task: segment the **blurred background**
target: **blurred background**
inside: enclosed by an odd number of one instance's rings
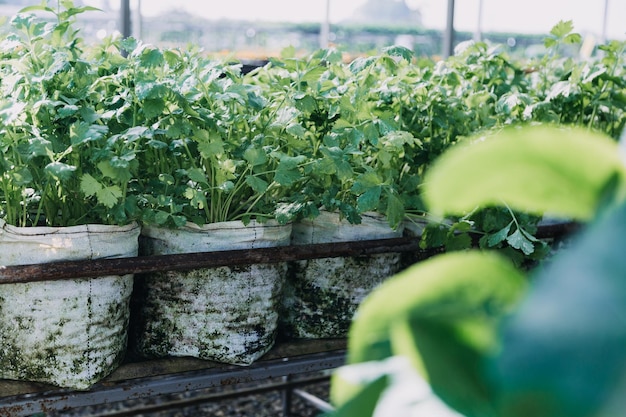
[[[74,4],[94,6],[102,10],[80,15],[84,38],[97,40],[112,35],[134,36],[144,42],[166,47],[195,45],[212,54],[227,54],[242,60],[260,60],[279,54],[283,48],[292,47],[305,54],[321,47],[333,46],[351,56],[376,52],[385,46],[398,45],[409,47],[419,56],[437,57],[450,55],[458,43],[472,39],[500,44],[517,54],[531,56],[541,53],[543,39],[554,25],[562,20],[572,20],[576,31],[584,36],[587,53],[593,53],[596,45],[611,39],[626,40],[626,0],[420,0],[205,0],[201,2],[193,0],[76,0]],[[5,17],[4,24],[23,7],[39,4],[40,0],[0,0],[0,15]]]

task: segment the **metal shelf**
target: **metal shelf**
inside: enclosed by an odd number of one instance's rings
[[[286,389],[293,377],[308,373],[330,370],[342,365],[345,357],[346,341],[342,339],[326,340],[304,340],[279,343],[262,359],[247,367],[232,366],[193,358],[166,358],[148,361],[128,361],[102,381],[86,391],[75,391],[32,382],[0,380],[0,416],[25,416],[57,410],[67,410],[77,407],[112,404],[116,402],[148,398],[252,382],[258,383],[258,390],[269,389],[263,382],[276,377],[284,377],[286,382],[282,386],[270,385],[271,389]],[[172,270],[187,270],[201,268],[275,262],[343,256],[360,256],[392,252],[410,252],[412,263],[441,252],[437,250],[421,250],[416,236],[390,239],[307,245],[200,253],[50,263],[42,265],[25,265],[0,267],[0,284],[96,277],[106,275],[133,274]],[[577,230],[577,224],[559,223],[541,227],[536,235],[540,238],[558,238]],[[285,398],[291,398],[291,388]]]

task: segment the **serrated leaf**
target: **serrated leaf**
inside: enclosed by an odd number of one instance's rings
[[[290,163],[281,161],[279,164],[275,174],[274,180],[278,183],[284,186],[289,186],[293,184],[302,178],[302,175],[299,169],[295,167]]]
[[[85,174],[81,177],[80,188],[83,193],[88,196],[95,196],[103,187],[94,177],[89,174]]]
[[[250,165],[255,166],[259,166],[267,163],[268,159],[266,153],[261,149],[253,147],[248,147],[244,153],[244,158]]]
[[[47,156],[52,158],[54,154],[52,147],[52,143],[48,140],[41,137],[34,137],[29,140],[29,153],[31,157],[42,156]]]
[[[143,103],[142,109],[146,119],[151,119],[156,118],[162,115],[165,108],[165,101],[162,99],[146,99]]]
[[[401,46],[396,45],[392,46],[383,48],[383,52],[391,56],[395,56],[403,58],[406,62],[411,62],[414,56],[414,54],[412,50],[408,48]]]
[[[445,245],[445,249],[449,252],[468,249],[472,247],[472,240],[468,233],[461,233],[457,234],[449,234],[446,240]]]
[[[508,225],[496,232],[492,234],[488,235],[487,240],[489,247],[493,247],[504,241],[509,235],[510,230],[514,223],[512,220]]]
[[[303,155],[295,156],[280,155],[278,165],[274,179],[278,184],[287,186],[291,185],[303,177],[298,166],[301,163],[307,158]]]
[[[205,195],[201,191],[188,187],[185,191],[185,197],[190,200],[191,206],[198,209],[202,209],[207,206],[207,201]]]
[[[523,234],[519,228],[515,232],[508,236],[506,240],[509,245],[516,249],[521,250],[524,254],[529,255],[534,252],[534,246],[532,242]]]
[[[132,176],[130,170],[127,168],[121,168],[113,166],[110,161],[105,160],[98,163],[97,166],[100,171],[104,177],[107,177],[121,183],[127,182],[131,180]]]
[[[116,205],[123,195],[122,190],[117,186],[113,185],[113,186],[104,187],[97,192],[96,194],[98,202],[106,207],[111,208]]]
[[[326,68],[322,66],[317,66],[307,71],[302,75],[300,79],[305,82],[306,82],[311,85],[313,85],[317,82],[318,82],[321,76],[326,72]]]
[[[193,138],[199,141],[198,148],[202,157],[206,159],[210,159],[215,156],[223,155],[225,152],[224,147],[224,143],[222,139],[219,135],[215,134],[210,135],[210,137],[206,139],[200,138],[197,133]]]
[[[147,67],[152,67],[161,66],[164,62],[163,54],[158,48],[151,46],[145,46],[142,51],[140,58],[140,62],[142,66]]]
[[[304,138],[307,132],[307,130],[299,123],[290,123],[286,128],[287,133],[288,133],[298,138]]]
[[[550,29],[550,34],[558,38],[563,38],[574,30],[574,26],[571,20],[566,21],[562,20],[555,25]]]
[[[363,193],[370,188],[375,187],[380,187],[383,183],[382,179],[377,172],[373,171],[368,171],[358,176],[353,186],[352,187],[352,191],[357,194]]]

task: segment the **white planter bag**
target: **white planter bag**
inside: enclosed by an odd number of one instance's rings
[[[280,301],[287,268],[286,262],[278,263],[209,268],[182,272],[174,271],[150,274],[138,278],[135,304],[137,312],[136,322],[133,326],[137,353],[144,357],[189,356],[231,364],[248,365],[266,353],[274,344],[276,338]],[[241,221],[210,224],[201,227],[194,224],[178,229],[143,228],[142,255],[156,255],[260,248],[290,245],[291,224],[281,225],[275,222],[259,223],[253,221],[245,227]]]
[[[42,382],[75,389],[86,389],[112,372],[122,361],[126,352],[129,316],[129,302],[133,286],[133,275],[125,275],[0,285],[0,378]],[[0,265],[21,265],[65,261],[128,257],[137,256],[140,227],[136,224],[123,226],[90,225],[66,227],[13,227],[0,220]]]
[[[354,257],[338,257],[296,261],[290,263],[290,271],[285,287],[281,317],[281,328],[288,338],[329,338],[346,337],[351,320],[358,306],[371,291],[386,279],[401,269],[401,257],[399,253],[386,253],[373,255]],[[362,224],[351,224],[346,220],[340,220],[338,213],[324,212],[312,220],[306,219],[293,225],[292,244],[296,245],[368,240],[402,237],[402,226],[396,230],[391,229],[385,217],[374,213],[368,213],[362,216]]]

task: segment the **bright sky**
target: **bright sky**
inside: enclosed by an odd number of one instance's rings
[[[479,20],[480,0],[455,0],[455,26],[456,30],[471,31],[477,30],[480,19],[482,31],[523,32],[545,34],[560,20],[572,20],[576,31],[582,34],[592,34],[599,37],[603,34],[604,6],[608,5],[606,33],[609,38],[626,39],[626,0],[482,0],[482,16]],[[367,0],[207,0],[131,0],[131,7],[136,8],[139,3],[143,15],[154,15],[171,10],[183,10],[212,19],[229,18],[252,20],[295,21],[324,21],[326,14],[326,7],[328,1],[330,21],[334,23],[350,17],[354,10]],[[429,28],[443,29],[445,25],[448,0],[407,0],[408,6],[421,10],[424,24]],[[105,1],[118,5],[120,0],[92,0],[89,2],[97,6]]]

